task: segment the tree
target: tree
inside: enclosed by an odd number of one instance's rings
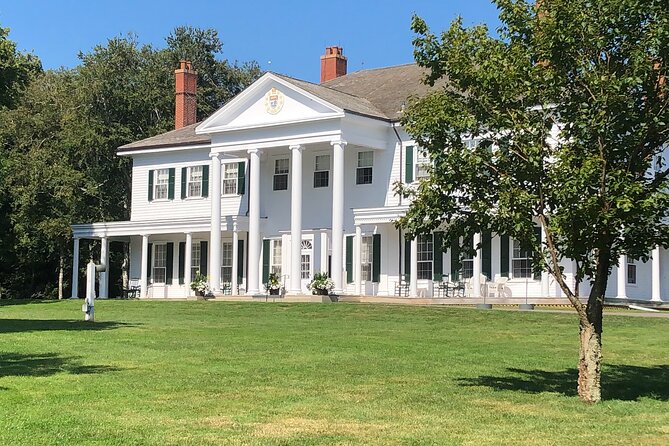
[[[41,71],[41,64],[38,58],[31,54],[25,54],[17,51],[15,42],[8,39],[9,29],[0,27],[0,107],[12,107],[20,95],[20,91],[29,81],[32,75]]]
[[[429,96],[411,101],[403,118],[407,130],[433,161],[429,177],[416,188],[398,185],[398,191],[414,199],[405,217],[398,222],[412,236],[445,226],[444,244],[485,230],[510,236],[532,251],[535,268],[551,273],[578,314],[580,339],[578,394],[587,403],[601,400],[602,309],[609,276],[621,254],[646,261],[655,245],[667,246],[669,207],[667,158],[661,155],[669,139],[669,97],[665,84],[669,60],[669,10],[663,0],[546,0],[535,5],[525,0],[496,0],[502,25],[493,37],[485,26],[464,27],[459,18],[440,36],[433,35],[420,17],[413,17],[414,52],[417,63],[427,69],[426,83],[435,87]],[[575,284],[568,284],[562,269],[565,261],[575,262]],[[543,243],[535,234],[534,221],[540,224],[546,236]],[[466,148],[464,138],[480,138],[478,147]],[[580,287],[590,289],[584,304],[581,299]]]

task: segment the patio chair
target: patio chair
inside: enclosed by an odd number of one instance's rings
[[[140,278],[134,278],[129,280],[128,284],[128,288],[122,290],[122,298],[126,299],[131,298],[137,298],[139,294],[140,290]]]
[[[508,277],[496,277],[494,282],[490,283],[488,287],[488,296],[493,297],[497,297],[499,298],[504,296],[504,292],[506,285],[507,281],[509,280]]]
[[[407,275],[401,275],[399,281],[395,283],[395,295],[402,297],[402,296],[407,297],[408,297],[409,293],[409,276]]]

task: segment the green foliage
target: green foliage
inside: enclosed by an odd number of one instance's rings
[[[41,64],[38,58],[31,54],[26,54],[17,52],[15,42],[8,39],[9,29],[0,27],[0,108],[14,106],[20,96],[20,92],[30,80],[31,76],[41,71]]]

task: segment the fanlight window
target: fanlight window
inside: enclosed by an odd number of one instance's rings
[[[312,242],[309,240],[303,240],[301,243],[301,249],[306,250],[311,250],[313,247]]]

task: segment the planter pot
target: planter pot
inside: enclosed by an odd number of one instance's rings
[[[269,295],[279,295],[280,293],[280,289],[270,289],[269,291]]]
[[[325,296],[329,295],[329,291],[325,289],[315,289],[311,291],[313,295],[320,295]]]
[[[195,290],[195,296],[200,297],[204,297],[205,295],[203,291],[201,291]]]

